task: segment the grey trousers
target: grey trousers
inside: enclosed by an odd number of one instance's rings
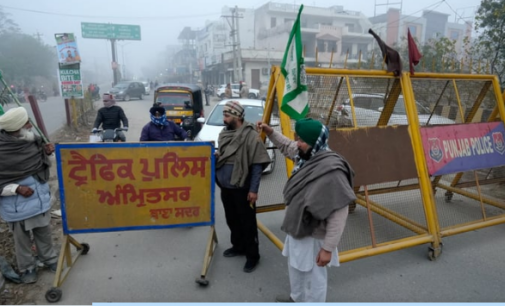
[[[31,249],[32,245],[30,237],[30,231],[25,231],[25,226],[23,221],[12,223],[12,228],[15,245],[16,256],[19,272],[22,273],[26,271],[35,269],[36,265]],[[42,263],[49,265],[57,262],[58,258],[58,255],[53,246],[52,241],[52,233],[50,225],[38,227],[32,229],[35,244],[38,256]]]

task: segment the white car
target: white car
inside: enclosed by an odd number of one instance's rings
[[[240,84],[238,83],[236,84],[231,84],[232,94],[232,98],[239,98],[240,96],[240,92],[239,87],[240,89]],[[260,95],[260,91],[258,89],[254,89],[250,88],[249,90],[249,94],[247,98],[252,99],[259,99]],[[226,84],[221,84],[217,90],[216,95],[222,99],[226,98],[225,97],[225,94]]]
[[[143,81],[142,84],[144,85],[145,89],[145,95],[150,95],[150,92],[151,90],[149,82]]]
[[[202,128],[193,141],[213,141],[217,150],[218,146],[218,136],[225,126],[223,120],[223,109],[225,104],[231,100],[227,99],[219,102],[212,110],[207,118],[198,118],[197,121],[204,124]],[[264,109],[264,104],[261,100],[247,99],[237,99],[244,108],[245,116],[246,121],[254,124],[258,121],[262,120]],[[275,149],[267,149],[268,154],[271,159],[271,163],[267,166],[263,172],[265,174],[269,174],[273,172],[276,164],[276,154]],[[270,124],[272,126],[279,126],[279,120],[272,117]],[[269,148],[273,147],[273,145],[267,137],[265,145]]]
[[[353,100],[358,128],[359,126],[375,126],[379,119],[384,106],[384,94],[353,94]],[[435,114],[431,115],[431,112],[418,102],[416,101],[420,126],[428,123],[429,125],[448,124],[454,124],[455,121]],[[407,125],[408,121],[405,108],[404,99],[402,95],[400,95],[389,120],[387,125]],[[338,106],[337,110],[346,122],[347,121],[352,126],[353,122],[350,99],[347,99],[344,103]]]

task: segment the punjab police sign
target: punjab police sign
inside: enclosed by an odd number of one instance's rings
[[[422,141],[429,173],[431,175],[440,175],[482,169],[491,168],[505,165],[505,130],[503,122],[492,122],[490,123],[480,123],[427,127],[421,128]]]
[[[73,97],[76,98],[83,98],[84,94],[83,93],[83,86],[80,72],[80,68],[62,68],[65,66],[61,66],[59,70],[60,90],[61,88],[62,97],[67,98]]]
[[[56,151],[62,209],[64,234],[166,228],[171,227],[214,225],[214,170],[213,147],[211,143],[170,142],[172,143],[115,143],[57,144]]]

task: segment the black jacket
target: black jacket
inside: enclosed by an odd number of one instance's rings
[[[124,127],[128,127],[128,120],[122,108],[118,106],[114,105],[108,108],[103,106],[98,112],[97,117],[94,124],[94,128],[99,128],[102,123],[102,129],[115,129],[121,127],[120,120]]]

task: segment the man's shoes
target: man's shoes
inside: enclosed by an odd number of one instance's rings
[[[29,284],[37,282],[37,274],[35,269],[31,269],[33,270],[27,270],[23,273],[21,274],[20,278],[23,284]]]
[[[57,262],[54,263],[46,265],[47,269],[48,267],[50,271],[54,273],[57,271]]]
[[[259,259],[255,259],[257,260],[247,260],[245,265],[243,269],[244,272],[249,273],[253,272],[256,268],[259,263]]]
[[[286,295],[280,295],[276,297],[276,302],[285,303],[292,303],[296,302],[290,297],[292,296]]]
[[[245,252],[243,252],[239,251],[232,247],[224,251],[223,254],[224,257],[234,257],[238,256],[245,255]]]

